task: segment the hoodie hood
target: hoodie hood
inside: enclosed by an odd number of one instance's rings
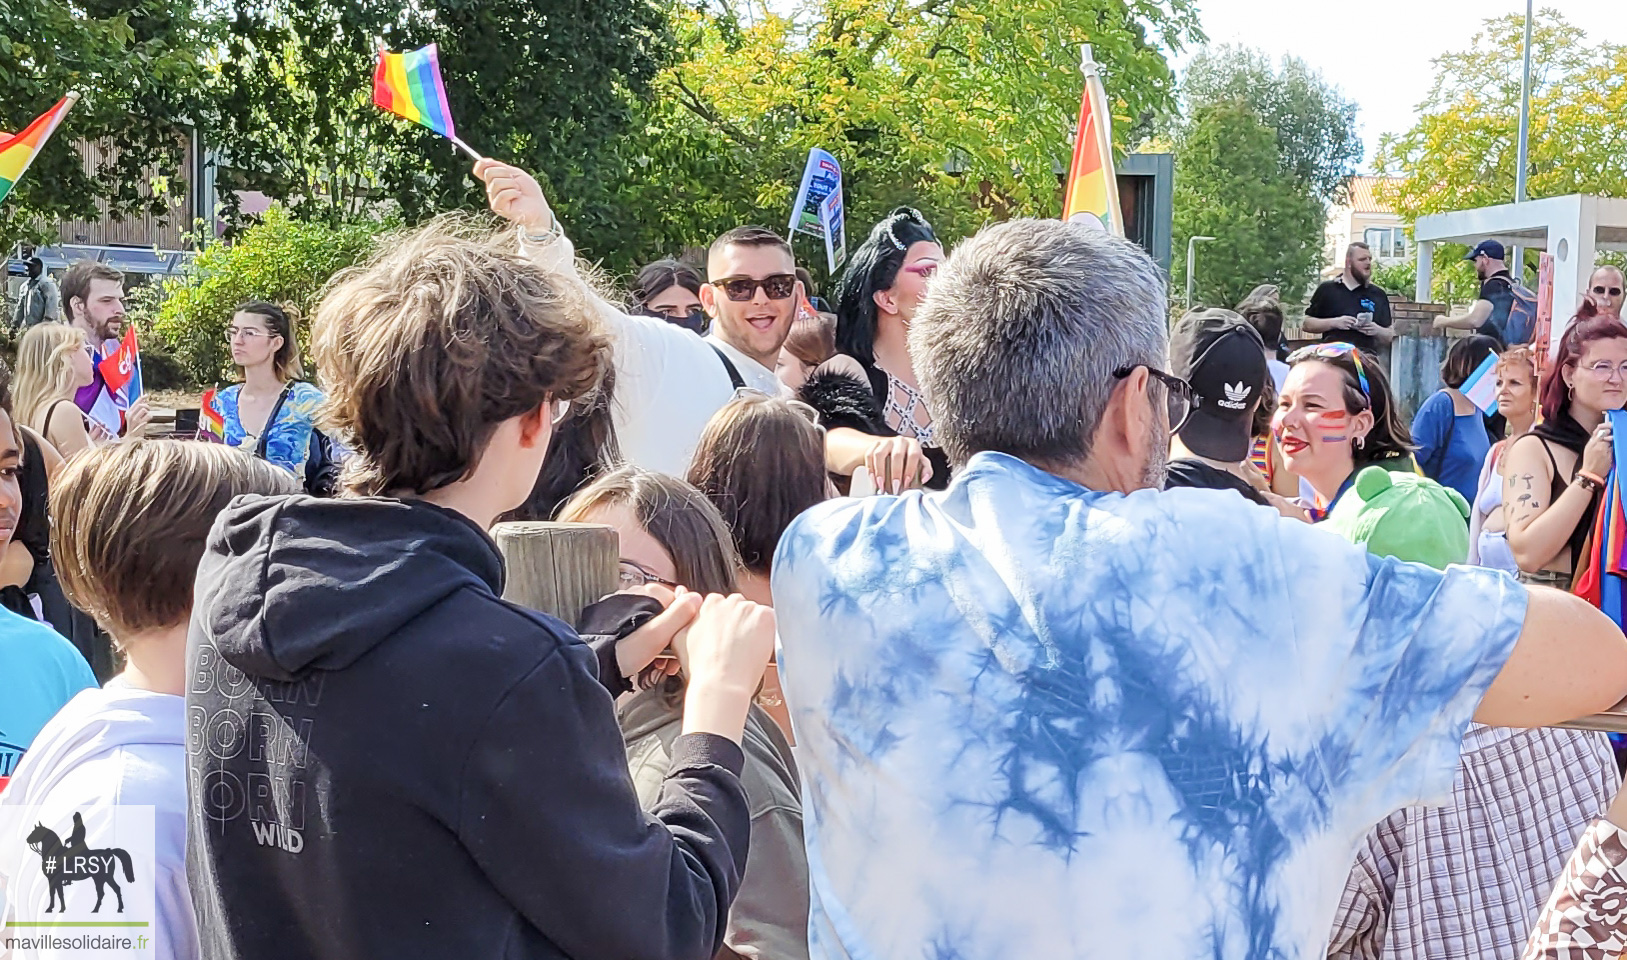
[[[194,625],[227,661],[251,677],[288,681],[308,670],[344,669],[428,609],[467,586],[499,595],[503,587],[503,565],[495,543],[474,523],[458,513],[425,502],[387,499],[325,499],[294,497],[239,497],[216,521],[197,576]]]

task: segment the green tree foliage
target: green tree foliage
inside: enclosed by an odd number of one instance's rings
[[[74,88],[83,96],[10,196],[0,206],[0,246],[24,239],[54,239],[58,221],[97,218],[97,201],[107,202],[115,216],[141,212],[166,213],[175,193],[184,188],[187,173],[181,169],[189,130],[211,111],[204,90],[217,29],[190,0],[0,0],[0,129],[15,133]],[[100,141],[108,146],[97,169],[87,172],[74,144],[80,140]],[[165,173],[154,182],[153,170]]]
[[[1411,130],[1381,138],[1377,163],[1382,173],[1406,178],[1385,197],[1408,222],[1429,214],[1511,202],[1515,199],[1519,102],[1523,61],[1523,17],[1512,15],[1486,20],[1466,48],[1435,59],[1436,77]],[[1627,46],[1600,42],[1552,9],[1543,9],[1534,24],[1527,192],[1530,199],[1581,193],[1627,198],[1627,58]],[[1443,299],[1451,282],[1453,299],[1461,303],[1473,277],[1460,262],[1465,247],[1443,244],[1436,249],[1435,298]]]
[[[1320,261],[1325,213],[1321,200],[1303,185],[1281,175],[1282,161],[1276,134],[1249,104],[1234,99],[1200,106],[1185,120],[1177,148],[1173,235],[1183,253],[1188,237],[1199,235],[1217,238],[1198,247],[1194,300],[1203,305],[1232,307],[1259,283],[1276,283],[1290,301],[1309,284]],[[1172,292],[1185,283],[1185,261],[1176,257]]]
[[[385,200],[410,223],[448,209],[484,207],[484,192],[469,174],[470,160],[440,137],[370,105],[377,40],[398,51],[437,42],[452,113],[459,135],[478,151],[540,172],[578,241],[590,249],[616,249],[621,218],[612,191],[628,177],[619,146],[631,129],[631,104],[649,97],[649,84],[665,60],[665,18],[651,0],[593,4],[590,11],[575,0],[495,0],[416,3],[408,8],[348,0],[237,0],[218,88],[222,115],[218,141],[229,167],[223,174],[233,187],[259,189],[284,199],[296,216],[339,223]]]
[[[1089,41],[1100,64],[1120,137],[1142,116],[1170,106],[1173,81],[1163,51],[1201,40],[1193,3],[1182,0],[932,0],[883,4],[868,0],[788,0],[782,3],[720,2],[675,9],[674,33],[687,58],[663,71],[643,112],[644,131],[626,145],[632,176],[622,190],[636,260],[671,253],[743,222],[784,227],[809,148],[826,148],[842,162],[851,244],[891,207],[905,203],[921,207],[946,238],[964,234],[992,216],[1058,214],[1061,200],[1058,170],[1067,168],[1082,87],[1078,44]],[[815,243],[799,248],[808,265],[824,265]]]
[[[1182,98],[1189,109],[1233,99],[1250,104],[1265,124],[1276,132],[1282,174],[1307,187],[1329,204],[1342,200],[1348,183],[1362,157],[1363,149],[1356,127],[1357,106],[1300,59],[1288,56],[1277,69],[1261,50],[1227,45],[1202,51],[1192,61],[1182,81]]]
[[[1183,114],[1173,130],[1176,156],[1173,240],[1182,249],[1191,235],[1209,235],[1219,239],[1203,247],[1195,285],[1199,300],[1210,305],[1232,306],[1259,283],[1276,283],[1289,302],[1306,295],[1322,258],[1326,202],[1341,197],[1362,151],[1355,127],[1355,107],[1302,61],[1289,56],[1277,68],[1260,52],[1225,46],[1201,52],[1191,64],[1182,89]],[[1175,288],[1185,284],[1185,262],[1180,257],[1172,266]]]
[[[236,305],[249,300],[266,300],[292,307],[301,321],[297,332],[303,343],[307,330],[305,322],[331,276],[367,257],[388,225],[366,220],[333,225],[325,221],[296,221],[281,206],[272,206],[259,223],[245,230],[233,244],[214,244],[203,251],[183,275],[166,280],[159,291],[150,331],[197,383],[208,384],[230,377],[230,357],[224,334]]]

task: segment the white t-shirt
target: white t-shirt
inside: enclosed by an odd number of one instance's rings
[[[153,807],[154,863],[141,862],[133,886],[125,882],[124,895],[129,899],[142,885],[150,885],[155,911],[153,932],[158,960],[196,960],[200,953],[185,867],[187,798],[186,715],[184,697],[138,690],[116,678],[103,687],[84,690],[67,703],[39,733],[0,798],[0,886],[28,897],[41,915],[48,893],[41,879],[41,859],[25,842],[35,824],[46,825],[67,842],[74,813],[81,816],[89,849],[111,846],[105,841],[115,814],[114,805]],[[87,884],[69,884],[66,896],[78,903]]]
[[[612,414],[619,446],[625,461],[643,468],[680,477],[686,476],[699,438],[713,414],[731,399],[734,388],[724,365],[706,341],[691,331],[659,319],[629,314],[599,297],[585,285],[611,338],[616,379]],[[522,243],[522,248],[543,266],[581,282],[575,266],[573,245],[563,236],[544,244]]]
[[[1210,489],[1098,494],[1003,454],[977,453],[944,492],[828,501],[799,516],[782,538],[772,567],[781,675],[798,742],[811,892],[810,945],[813,958],[1009,957],[1321,960],[1354,853],[1373,823],[1403,806],[1448,798],[1468,721],[1515,644],[1526,612],[1526,589],[1500,572],[1454,565],[1445,572],[1372,555],[1342,538]]]

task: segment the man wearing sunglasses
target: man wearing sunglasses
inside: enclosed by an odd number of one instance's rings
[[[1609,707],[1627,693],[1627,637],[1587,602],[1556,590],[1524,587],[1501,572],[1455,565],[1444,572],[1383,557],[1222,490],[1160,490],[1171,429],[1189,413],[1185,385],[1168,373],[1167,290],[1156,264],[1133,242],[1059,221],[1017,220],[988,227],[958,247],[942,268],[908,335],[918,380],[933,400],[937,435],[956,469],[946,491],[827,502],[800,514],[781,539],[772,574],[784,688],[796,727],[812,897],[810,925],[815,957],[1000,957],[1321,958],[1355,849],[1372,824],[1400,807],[1448,797],[1469,719],[1505,726],[1544,726]]]
[[[803,292],[790,246],[785,239],[767,228],[746,225],[729,231],[713,242],[708,255],[709,281],[700,288],[701,305],[714,322],[707,340],[719,351],[736,387],[745,386],[773,396],[790,397],[790,391],[778,380],[775,369],[781,348],[790,332]]]
[[[1627,286],[1621,269],[1611,265],[1601,265],[1596,268],[1589,280],[1585,299],[1590,301],[1599,315],[1621,319],[1624,299],[1627,299]]]

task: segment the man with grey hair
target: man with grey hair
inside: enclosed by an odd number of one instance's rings
[[[1627,639],[1600,613],[1578,599],[1477,568],[1431,569],[1384,558],[1222,491],[1157,491],[1172,428],[1188,413],[1186,385],[1166,373],[1165,288],[1155,265],[1131,242],[1057,221],[1017,221],[988,228],[959,247],[936,278],[910,333],[915,366],[956,473],[946,492],[831,501],[802,515],[784,536],[774,562],[773,590],[781,640],[780,670],[799,743],[812,895],[810,934],[813,957],[1320,958],[1355,848],[1369,827],[1393,809],[1447,795],[1467,722],[1540,726],[1606,708],[1627,693]]]

